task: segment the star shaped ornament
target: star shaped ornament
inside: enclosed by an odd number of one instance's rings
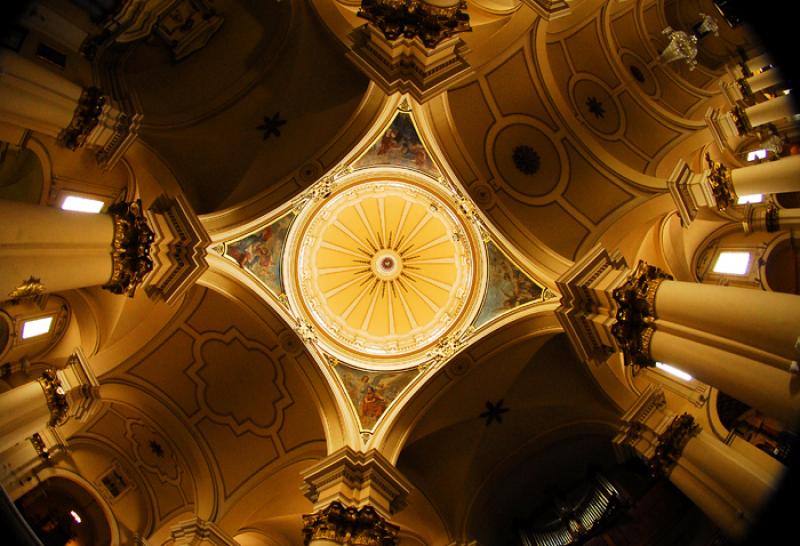
[[[485,419],[486,426],[489,426],[494,420],[498,423],[502,423],[502,415],[510,410],[509,408],[504,406],[504,400],[502,399],[494,403],[487,401],[485,405],[486,410],[480,414],[479,418]]]
[[[279,112],[277,112],[271,117],[264,116],[262,124],[257,127],[257,129],[263,131],[263,140],[267,140],[272,135],[278,138],[281,134],[280,129],[287,121],[281,118]]]

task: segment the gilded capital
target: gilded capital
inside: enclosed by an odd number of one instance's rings
[[[69,404],[66,393],[54,370],[46,370],[41,377],[37,380],[42,388],[46,398],[47,405],[50,411],[51,417],[48,426],[58,426],[63,424],[68,419]]]
[[[434,48],[444,39],[461,32],[470,31],[469,16],[466,12],[467,2],[459,0],[452,6],[437,6],[421,0],[363,0],[357,15],[367,20],[380,30],[388,41],[403,37],[411,39],[417,36],[427,48]]]
[[[398,527],[389,523],[370,506],[365,506],[361,508],[351,507],[346,507],[337,501],[333,501],[325,508],[315,513],[303,516],[304,528],[303,526],[304,544],[307,546],[316,540],[325,540],[335,542],[342,545],[375,546],[396,546],[398,539]]]
[[[659,437],[654,454],[648,459],[647,464],[652,475],[666,475],[674,467],[681,455],[683,450],[690,439],[699,433],[700,427],[691,415],[685,413],[675,417],[667,428]]]
[[[611,332],[624,355],[626,365],[651,366],[655,364],[650,355],[650,343],[654,330],[653,324],[656,317],[655,308],[655,299],[658,288],[664,280],[672,280],[671,276],[665,273],[660,269],[640,261],[625,283],[613,291],[612,296],[617,305],[616,321],[611,328]]]
[[[116,294],[126,294],[132,298],[136,289],[143,281],[144,277],[153,269],[153,261],[150,255],[150,248],[154,240],[154,233],[149,226],[148,222],[143,213],[140,199],[131,203],[119,202],[109,206],[108,213],[112,216],[114,227],[111,255],[112,259],[112,274],[110,280],[102,287]]]
[[[70,124],[61,133],[58,139],[60,143],[71,150],[75,150],[83,145],[89,135],[97,125],[100,117],[106,104],[106,98],[98,87],[86,87],[82,93]]]
[[[735,204],[737,200],[737,196],[734,189],[732,181],[731,170],[725,166],[712,160],[708,152],[705,157],[709,170],[706,176],[709,183],[718,209],[722,211]]]

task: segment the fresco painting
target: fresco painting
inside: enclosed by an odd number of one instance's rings
[[[410,114],[400,112],[397,115],[378,141],[353,165],[356,169],[374,166],[395,166],[419,170],[437,177],[440,173],[432,161],[415,128]]]
[[[345,388],[352,402],[359,417],[363,430],[372,430],[379,419],[389,406],[409,383],[419,372],[415,369],[402,371],[382,372],[359,370],[339,363],[335,369]]]
[[[538,301],[542,299],[543,289],[532,280],[502,253],[492,242],[487,242],[488,273],[488,286],[484,301],[472,326],[477,328],[506,312],[510,311],[517,307],[533,301]]]
[[[279,295],[284,292],[282,281],[282,274],[281,270],[282,254],[289,228],[295,216],[291,213],[266,227],[241,239],[226,244],[225,254],[237,262],[239,266],[251,273],[266,285],[274,294]]]

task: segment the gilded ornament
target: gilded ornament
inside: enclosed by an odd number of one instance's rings
[[[29,300],[36,302],[41,301],[46,292],[45,286],[41,282],[40,278],[30,276],[28,279],[23,281],[20,285],[10,292],[8,296],[12,303],[19,303],[20,301]]]
[[[650,344],[654,329],[653,324],[656,318],[655,307],[655,297],[660,284],[665,280],[669,280],[673,278],[656,267],[648,265],[644,261],[640,261],[637,266],[624,284],[613,291],[612,295],[618,307],[615,324],[611,327],[611,332],[623,353],[626,365],[645,367],[655,366],[655,362],[650,355]]]
[[[706,153],[705,159],[708,165],[709,171],[706,176],[711,188],[718,210],[723,211],[737,202],[737,196],[733,187],[731,171],[725,166],[711,159],[710,154]]]
[[[97,125],[106,103],[106,98],[102,93],[100,89],[96,87],[89,87],[84,89],[82,93],[70,124],[62,131],[58,138],[59,142],[66,147],[73,151],[82,146],[91,132]]]
[[[316,540],[328,540],[344,546],[348,545],[369,546],[393,546],[397,545],[399,528],[389,523],[370,506],[365,506],[361,508],[343,506],[340,502],[334,501],[325,508],[313,514],[303,515],[303,528],[304,542],[306,546]]]
[[[51,417],[47,425],[52,427],[62,425],[68,419],[69,404],[66,394],[54,370],[46,370],[37,381],[38,381],[44,392],[47,405],[50,411]]]
[[[461,32],[470,31],[469,16],[465,11],[467,7],[466,1],[460,1],[452,6],[436,6],[420,0],[363,0],[357,15],[367,20],[381,30],[387,40],[394,41],[402,36],[409,39],[418,37],[427,48],[434,48],[444,39]]]
[[[34,433],[29,439],[35,450],[38,456],[44,461],[48,461],[50,457],[50,453],[45,444],[44,441],[39,433]]]
[[[677,462],[681,455],[683,450],[690,439],[699,433],[700,427],[687,412],[674,418],[666,430],[661,434],[653,456],[646,462],[652,475],[667,475]]]
[[[772,233],[776,232],[780,230],[779,211],[777,207],[774,202],[771,202],[766,205],[765,215],[764,217],[765,221],[765,225],[767,232]]]
[[[136,289],[143,281],[145,276],[152,270],[154,265],[150,253],[150,248],[154,240],[154,233],[150,228],[142,210],[141,201],[137,200],[131,203],[121,202],[115,203],[108,208],[108,213],[112,216],[114,227],[114,233],[112,241],[112,274],[110,280],[102,287],[116,294],[126,294],[132,298]]]

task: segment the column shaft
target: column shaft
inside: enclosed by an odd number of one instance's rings
[[[780,71],[772,69],[753,75],[755,76],[750,77],[745,80],[751,91],[756,92],[773,86],[779,84],[783,81]]]
[[[753,72],[760,70],[764,67],[772,64],[772,60],[768,54],[763,54],[749,60],[745,63],[748,68]]]
[[[663,281],[658,289],[655,300],[655,313],[658,319],[675,323],[751,345],[791,360],[798,360],[798,355],[794,346],[800,332],[800,296],[782,293],[759,291],[746,288],[717,286],[705,284],[674,281]]]
[[[33,381],[0,394],[0,453],[10,448],[46,427],[51,417],[50,411],[43,388],[37,381]]]
[[[671,482],[699,508],[718,527],[729,537],[735,540],[744,539],[749,523],[738,514],[735,508],[718,496],[706,486],[692,475],[692,472],[685,467],[679,462],[670,474],[669,478]]]
[[[800,155],[793,155],[776,160],[731,170],[731,180],[737,195],[742,195],[791,192],[800,191]]]
[[[764,124],[777,121],[785,118],[793,116],[795,112],[792,98],[786,94],[747,108],[744,111],[748,121],[752,127],[757,127]]]
[[[0,50],[0,120],[21,127],[38,131],[51,136],[56,137],[69,126],[82,94],[82,88],[42,66],[8,50]]]
[[[105,214],[90,214],[64,211],[54,208],[0,200],[0,255],[0,300],[5,300],[12,291],[30,277],[38,278],[48,292],[103,284],[109,280],[112,270],[111,247],[114,231],[112,218]]]
[[[776,368],[724,350],[655,329],[650,342],[650,355],[654,360],[671,364],[685,371],[701,381],[714,387],[764,413],[778,419],[787,424],[794,424],[800,417],[800,392],[794,386],[796,376]],[[738,320],[732,317],[731,321]]]

